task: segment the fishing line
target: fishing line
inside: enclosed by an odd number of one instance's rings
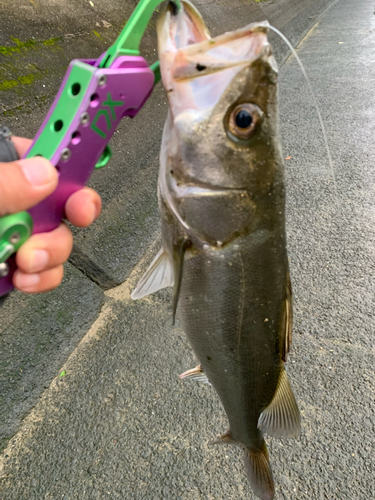
[[[308,86],[310,92],[312,96],[319,120],[324,139],[330,170],[334,186],[335,194],[338,199],[338,192],[336,180],[334,167],[331,155],[324,123],[318,104],[313,88],[303,65],[296,51],[290,42],[278,29],[271,25],[269,25],[269,28],[282,38],[281,39],[285,42],[292,53],[295,57],[303,75]]]

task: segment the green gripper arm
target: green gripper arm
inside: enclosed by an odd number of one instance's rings
[[[120,56],[128,55],[132,56],[136,56],[140,55],[139,46],[146,28],[155,10],[164,0],[140,0],[137,6],[120,34],[113,45],[105,53],[99,66],[101,68],[107,68]],[[157,61],[151,68],[155,74],[155,83],[160,79],[159,64]],[[177,9],[180,10],[181,6],[180,0],[174,0],[169,2],[174,4]]]

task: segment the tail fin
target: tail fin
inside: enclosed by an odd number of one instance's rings
[[[275,494],[274,485],[271,468],[269,462],[267,450],[265,443],[262,451],[253,451],[249,449],[245,449],[245,467],[249,482],[255,494],[262,500],[272,500]]]

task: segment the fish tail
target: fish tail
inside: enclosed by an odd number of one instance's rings
[[[266,445],[263,441],[263,450],[252,450],[245,447],[245,467],[249,482],[255,494],[262,500],[272,500],[275,494],[273,478],[267,451]]]

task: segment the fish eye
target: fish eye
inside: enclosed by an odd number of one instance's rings
[[[242,140],[249,140],[256,130],[258,125],[261,120],[263,113],[257,105],[248,103],[244,103],[236,106],[230,113],[228,125],[230,134],[236,138]]]
[[[237,114],[235,118],[235,122],[238,127],[242,129],[246,129],[251,126],[251,125],[253,121],[252,117],[248,110],[242,109],[237,113]]]

